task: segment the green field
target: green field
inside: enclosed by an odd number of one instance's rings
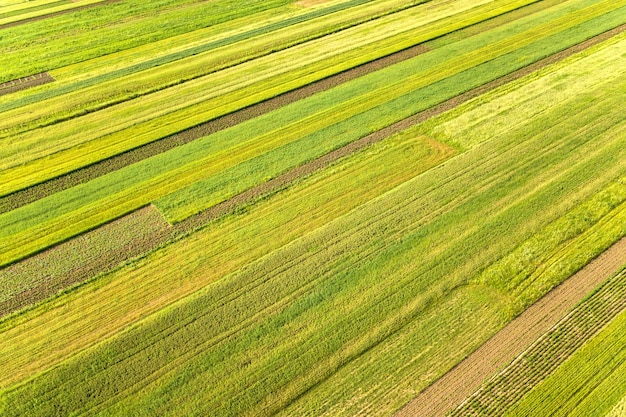
[[[626,32],[626,0],[334,0],[309,4],[284,0],[237,1],[123,0],[45,17],[49,13],[90,2],[37,1],[0,3],[0,83],[45,71],[56,81],[0,96],[0,197],[17,206],[0,212],[0,311],[18,297],[34,298],[0,319],[0,415],[5,416],[190,416],[391,416],[542,297],[626,235]],[[620,314],[507,411],[512,415],[619,415],[624,410],[624,313]],[[114,253],[114,264],[76,282],[70,274]],[[352,78],[340,79],[345,72],[390,56],[398,58]],[[315,91],[285,104],[280,98],[306,87]],[[175,144],[144,156],[141,149],[169,141]],[[213,134],[201,130],[224,117],[232,117]],[[107,163],[128,153],[132,156],[112,170]],[[206,214],[230,202],[233,207],[213,218]],[[41,19],[2,28],[3,24],[42,15]],[[369,136],[378,138],[353,151],[349,147]],[[277,189],[268,186],[281,175],[291,178]],[[37,197],[20,203],[21,195],[35,189]],[[263,111],[240,121],[251,106]],[[344,151],[343,157],[324,162],[327,155]]]
[[[615,409],[614,413],[619,413],[620,402],[626,388],[626,313],[622,313],[571,357],[556,371],[540,384],[506,414],[508,416],[545,415],[558,416],[607,416]]]

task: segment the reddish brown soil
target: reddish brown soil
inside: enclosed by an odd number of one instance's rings
[[[0,83],[0,96],[6,95],[12,93],[30,88],[36,86],[49,83],[56,81],[51,75],[46,72],[43,73],[37,74],[14,80],[2,83]]]
[[[60,289],[83,281],[96,274],[109,271],[124,261],[148,252],[174,238],[204,226],[210,222],[258,199],[288,186],[296,181],[320,170],[335,162],[387,137],[451,109],[471,99],[603,41],[626,29],[626,24],[484,85],[471,90],[431,108],[387,127],[296,168],[271,180],[250,189],[224,202],[206,210],[149,239],[128,243],[134,250],[126,255],[111,251],[111,255],[103,252],[96,266],[88,268],[89,273],[78,273],[69,271],[46,284],[51,290],[34,290],[22,296],[19,302],[9,301],[13,307],[4,307],[0,315],[6,314],[50,296]],[[94,171],[89,167],[66,176],[16,194],[0,199],[0,213],[20,206],[49,194],[72,186],[139,160],[195,139],[206,134],[231,126],[338,84],[423,52],[423,47],[418,46],[337,75],[194,128],[95,165]],[[61,246],[72,245],[79,237],[47,250],[37,256],[43,256]],[[459,403],[470,391],[460,398],[454,397],[453,404],[444,403],[449,408]],[[15,264],[11,268],[30,261],[30,257]],[[479,374],[480,382],[492,372]],[[10,199],[16,195],[21,197],[16,201]],[[78,264],[75,269],[83,270]],[[99,233],[98,229],[89,233]]]
[[[536,349],[528,350],[532,343],[544,334],[558,322],[588,294],[614,274],[626,263],[626,239],[622,239],[585,267],[530,307],[469,356],[420,394],[406,406],[395,414],[396,417],[417,416],[443,416],[460,404],[480,387],[482,383],[527,350],[532,354]],[[620,298],[620,293],[615,293],[613,297],[606,298],[607,309],[613,312],[604,316],[609,319],[623,308],[626,300]],[[500,398],[507,401],[524,392],[515,385]],[[565,355],[575,347],[577,342],[564,346]],[[461,409],[456,415],[473,415],[469,410]],[[605,293],[601,292],[595,299],[603,299]],[[530,383],[538,374],[532,375],[527,379]],[[593,334],[598,328],[587,333]]]
[[[122,0],[104,0],[104,1],[97,3],[81,6],[66,10],[59,11],[39,16],[29,18],[13,22],[0,25],[0,30],[22,25],[33,22],[74,12],[86,9],[104,5],[114,3],[121,1]]]

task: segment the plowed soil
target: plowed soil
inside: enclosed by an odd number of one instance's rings
[[[36,86],[49,83],[56,81],[51,75],[46,72],[43,73],[37,74],[6,82],[4,83],[0,83],[0,96],[6,95],[12,93],[30,88]]]
[[[464,417],[489,415],[494,416],[502,415],[512,406],[570,357],[579,348],[608,324],[626,307],[626,270],[605,282],[591,297],[587,298],[546,333],[545,333],[527,350],[503,370],[499,372],[478,390],[463,402],[461,406],[454,410],[450,417]]]
[[[626,239],[622,239],[585,267],[539,300],[501,330],[473,353],[420,394],[406,406],[395,414],[395,417],[442,416],[456,407],[480,387],[482,383],[507,364],[524,352],[539,337],[545,333],[552,327],[589,293],[615,273],[626,263]]]
[[[0,270],[0,317],[47,298],[64,289],[93,277],[99,273],[107,271],[128,260],[145,253],[165,241],[174,231],[154,206],[148,206],[36,255]]]

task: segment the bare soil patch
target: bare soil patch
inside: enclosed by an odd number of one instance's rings
[[[0,270],[0,317],[52,296],[59,291],[86,280],[102,272],[108,271],[128,260],[145,253],[165,241],[174,231],[156,208],[148,206],[100,227],[24,260]]]
[[[5,82],[0,84],[0,96],[6,95],[12,93],[30,88],[36,86],[54,82],[55,80],[51,75],[46,72],[40,73],[14,80]]]
[[[442,416],[459,405],[480,387],[482,383],[517,357],[526,352],[530,355],[543,348],[542,344],[550,339],[543,338],[533,345],[536,340],[552,328],[559,330],[559,326],[570,326],[578,322],[568,321],[572,316],[566,317],[563,321],[554,326],[587,295],[619,270],[626,262],[626,239],[622,239],[577,273],[557,287],[522,313],[478,349],[420,394],[406,406],[395,414],[396,417],[415,416]],[[521,384],[528,383],[532,385],[525,387],[516,384],[509,387],[500,385],[486,389],[486,393],[498,393],[500,400],[509,401],[523,393],[523,389],[530,389],[537,379],[543,377],[550,368],[538,368],[523,382],[515,382]],[[605,297],[605,293],[601,291],[592,300],[604,300],[607,313],[603,316],[608,320],[624,308],[626,303],[621,292],[612,293],[610,297]],[[574,337],[563,345],[561,355],[555,355],[554,361],[564,360],[584,337]],[[596,332],[604,324],[600,321],[597,326],[591,327],[585,331],[587,336]],[[579,313],[574,312],[574,317],[584,317],[588,303],[584,303]],[[457,411],[455,415],[475,415],[466,408]],[[521,360],[511,364],[513,372],[518,372]]]

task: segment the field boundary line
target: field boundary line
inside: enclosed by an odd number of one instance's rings
[[[299,166],[198,213],[174,225],[170,232],[156,238],[144,247],[125,259],[102,260],[100,270],[90,270],[89,275],[59,277],[68,284],[65,288],[79,284],[99,274],[112,271],[119,265],[135,257],[144,255],[174,240],[190,234],[216,220],[258,200],[288,187],[296,182],[322,170],[332,164],[389,137],[452,109],[470,100],[564,59],[612,37],[626,30],[626,23],[587,40],[492,81],[467,91],[430,108],[390,125]],[[22,264],[38,256],[44,256],[59,246],[70,244],[84,234],[83,233],[31,255],[4,266],[0,271]],[[16,308],[0,312],[0,316],[11,314],[20,309],[41,301],[64,289],[55,287],[56,291],[33,291],[38,294],[37,299],[25,300]],[[0,198],[0,213],[7,211],[6,200]],[[111,223],[133,214],[140,210],[135,210],[125,216],[121,216],[107,223]],[[414,50],[410,53],[420,53],[421,45],[417,45]],[[258,111],[258,104],[244,110]],[[102,226],[91,229],[91,232],[98,231]],[[60,177],[61,182],[67,177]],[[190,136],[189,140],[196,139]]]
[[[529,350],[535,341],[554,327],[586,296],[626,265],[626,238],[622,238],[580,270],[533,304],[462,361],[424,390],[403,408],[396,413],[393,417],[424,416],[443,416],[452,411],[467,398],[481,388],[482,384],[508,364]]]

